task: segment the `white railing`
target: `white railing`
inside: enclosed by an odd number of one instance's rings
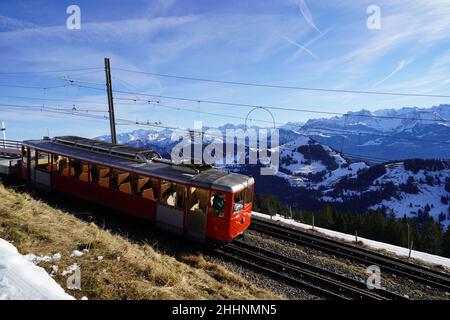
[[[20,155],[21,151],[22,144],[20,141],[10,140],[6,140],[0,139],[0,154],[13,154]]]

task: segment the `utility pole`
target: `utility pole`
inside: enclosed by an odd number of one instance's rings
[[[108,99],[109,115],[110,124],[111,140],[112,144],[117,144],[116,135],[114,108],[113,101],[112,85],[111,76],[110,62],[109,58],[105,57],[104,61],[105,65],[105,69],[106,81]]]
[[[1,125],[2,125],[0,130],[2,131],[3,135],[3,147],[6,148],[6,130],[4,122],[2,120]]]

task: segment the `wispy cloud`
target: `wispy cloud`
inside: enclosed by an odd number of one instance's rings
[[[37,25],[22,20],[0,15],[0,30],[6,31],[7,30],[14,31],[21,30],[38,27]]]
[[[388,80],[393,77],[393,76],[399,72],[404,69],[405,65],[406,66],[413,61],[409,60],[409,61],[404,60],[401,60],[398,64],[396,68],[390,73],[385,77],[379,81],[374,84],[371,88],[375,88],[384,82]]]

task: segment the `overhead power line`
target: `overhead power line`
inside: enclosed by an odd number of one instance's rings
[[[70,86],[68,84],[62,85],[45,87],[35,86],[20,85],[8,84],[0,84],[0,87],[6,87],[17,88],[36,89],[43,90],[61,88]]]
[[[114,105],[142,105],[142,106],[146,105],[168,109],[180,111],[185,111],[193,113],[204,114],[210,115],[223,118],[228,118],[232,119],[245,120],[264,123],[271,124],[276,124],[283,125],[284,123],[279,122],[275,122],[268,120],[249,118],[218,113],[203,111],[197,110],[187,107],[171,106],[163,104],[156,102],[148,101],[145,103],[138,104],[134,103],[117,103]]]
[[[340,129],[323,127],[309,126],[304,130],[308,131],[312,129],[316,131],[335,132],[347,134],[356,134],[366,136],[371,136],[387,138],[398,140],[416,141],[433,143],[450,144],[450,141],[437,141],[422,139],[406,137],[400,137],[393,135],[365,132],[358,130]],[[187,112],[206,114],[223,118],[229,118],[243,120],[247,120],[256,122],[260,122],[270,124],[274,124],[274,122],[269,120],[255,119],[236,116],[219,113],[214,113],[210,112],[200,111],[183,107],[170,106],[159,103],[161,102],[156,102],[148,101],[147,104],[141,104],[144,105],[149,105],[155,107],[165,108],[180,111],[189,111]],[[137,105],[134,103],[119,103],[115,105]],[[278,125],[277,129],[283,129],[279,127],[285,124],[280,122],[275,122],[276,125]],[[299,127],[299,130],[305,129],[303,127]]]
[[[24,105],[10,104],[6,104],[0,103],[0,107],[16,108],[25,109],[44,110],[64,111],[75,112],[90,112],[101,113],[105,113],[109,112],[107,110],[89,109],[83,109],[74,107],[70,109],[63,108],[57,107],[51,107],[39,105]]]
[[[103,103],[98,101],[88,100],[80,100],[76,99],[72,100],[68,99],[52,98],[42,97],[44,98],[34,97],[24,96],[4,95],[0,95],[0,98],[22,99],[25,100],[35,100],[46,101],[63,102],[72,103],[87,104],[85,103],[92,104],[106,105],[106,102]]]
[[[59,114],[70,117],[78,117],[84,119],[94,120],[109,121],[109,117],[106,110],[76,109],[77,110],[60,108],[24,105],[4,104],[0,104],[0,109],[11,109],[16,110],[17,108],[22,109],[22,112],[42,112],[55,114]],[[189,135],[194,131],[190,129],[173,126],[164,125],[160,123],[154,123],[147,121],[141,121],[122,118],[116,118],[117,123],[118,125],[137,126],[154,127],[152,128],[164,129],[177,130],[186,132],[186,135]],[[356,159],[360,161],[363,160],[375,163],[390,161],[390,159],[378,157],[364,156],[334,151],[349,159]],[[217,137],[224,141],[226,140],[223,134],[216,134],[199,130],[197,130],[193,133],[198,133],[206,136]],[[89,114],[89,112],[101,112],[106,114],[102,116],[93,114]]]
[[[12,74],[10,75],[17,74],[36,74],[55,73],[74,72],[84,71],[97,70],[101,70],[104,68],[98,67],[91,67],[89,68],[80,68],[72,69],[52,70],[46,70],[26,71],[10,71],[0,72],[0,75],[7,75]]]
[[[133,97],[133,98],[116,97],[115,100],[139,102],[143,102],[148,105],[157,106],[164,108],[195,113],[200,113],[220,117],[244,120],[246,118],[232,115],[227,115],[220,113],[209,112],[191,109],[165,105],[160,103],[160,101],[155,101]],[[122,94],[148,96],[156,98],[160,98],[187,101],[199,103],[209,103],[225,105],[240,106],[252,108],[258,107],[257,105],[234,103],[220,101],[204,100],[151,94],[116,90],[114,91]],[[412,138],[373,133],[369,133],[352,130],[346,130],[331,128],[319,127],[321,128],[309,127],[318,130],[324,130],[330,132],[335,132],[353,134],[358,134],[366,136],[375,136],[400,140],[418,141],[425,142],[449,144],[445,141],[438,141],[424,140]],[[381,116],[361,114],[355,114],[354,116],[377,118],[399,119],[406,120],[430,121],[435,122],[449,122],[448,120],[440,119],[433,119],[413,118],[389,116]],[[324,114],[329,114],[345,116],[350,115],[346,113],[342,113],[322,111],[289,108],[285,108],[270,106],[265,106],[261,108],[270,108],[276,110],[280,109],[301,112],[308,112]],[[68,101],[70,100],[59,99],[10,96],[9,97],[28,99],[55,101]],[[249,119],[247,120],[273,124],[272,121],[256,119]],[[75,84],[75,86],[99,90],[105,90],[100,88],[88,87],[83,85]],[[283,125],[279,122],[276,122],[275,125]],[[85,103],[82,101],[76,101],[80,103]],[[102,104],[98,102],[90,102],[93,103]]]
[[[132,73],[144,74],[158,77],[162,77],[178,79],[222,84],[235,85],[270,88],[281,89],[287,89],[309,91],[329,92],[338,93],[364,94],[377,95],[403,96],[422,97],[445,98],[450,98],[450,95],[425,94],[417,93],[406,93],[392,92],[370,91],[351,90],[337,89],[321,88],[309,87],[291,86],[277,85],[257,83],[246,82],[232,81],[218,80],[202,78],[183,76],[164,74],[151,72],[147,72],[122,68],[113,68],[113,70],[117,70]]]
[[[266,105],[261,105],[229,102],[213,100],[194,99],[190,98],[169,96],[144,93],[114,90],[116,93],[139,96],[147,96],[155,98],[161,98],[173,100],[194,102],[199,103],[213,104],[230,106],[237,107],[258,108],[258,107],[267,109],[283,111],[307,113],[341,116],[350,116],[372,118],[386,119],[409,120],[426,121],[446,123],[450,123],[450,120],[440,119],[432,119],[414,118],[395,116],[387,116],[367,114],[360,114],[326,111],[322,111],[310,109],[287,107],[282,107]],[[139,98],[130,98],[116,97],[115,100],[120,100],[139,101]],[[99,89],[93,87],[81,86],[81,87],[93,89]]]

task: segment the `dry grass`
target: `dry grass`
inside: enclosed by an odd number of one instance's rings
[[[62,254],[61,261],[39,264],[49,272],[52,265],[57,265],[60,272],[53,278],[66,289],[67,276],[60,275],[62,270],[75,263],[81,267],[81,290],[65,290],[78,298],[86,296],[90,299],[272,299],[283,298],[266,290],[258,288],[247,281],[222,267],[206,261],[202,256],[186,256],[179,261],[172,257],[158,253],[150,245],[140,245],[101,229],[94,224],[84,222],[67,213],[60,211],[32,198],[28,195],[19,193],[0,184],[0,237],[13,243],[22,254],[32,253],[36,255],[51,255],[58,252]],[[76,249],[89,249],[82,257],[70,257],[71,252]],[[104,256],[100,261],[97,256]]]

